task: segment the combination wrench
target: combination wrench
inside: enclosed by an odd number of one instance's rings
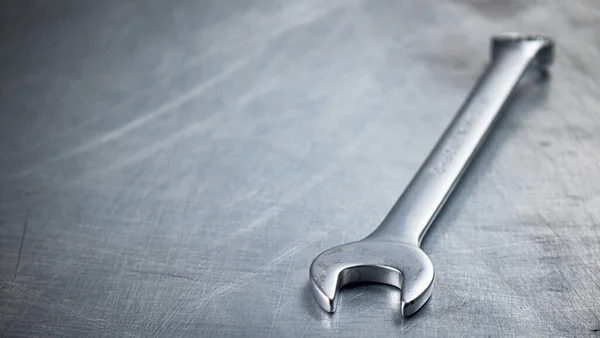
[[[338,290],[345,285],[357,282],[374,282],[395,286],[401,290],[401,311],[403,316],[410,316],[419,310],[429,299],[432,291],[434,272],[432,262],[420,248],[423,237],[477,153],[527,70],[532,68],[543,71],[553,62],[554,43],[550,37],[513,33],[495,35],[491,39],[491,61],[464,103],[431,152],[378,228],[364,239],[334,247],[325,251],[315,258],[310,267],[309,278],[312,293],[320,307],[329,312],[335,312]]]

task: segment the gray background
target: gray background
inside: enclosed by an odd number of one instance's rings
[[[0,71],[0,336],[146,337],[151,336],[263,337],[528,336],[600,336],[600,255],[599,108],[600,4],[596,1],[447,1],[437,0],[411,1],[256,1],[252,0],[202,1],[3,1],[1,10]],[[540,32],[554,37],[559,44],[550,83],[523,87],[423,244],[437,271],[433,297],[419,314],[406,320],[399,315],[399,291],[379,284],[344,289],[337,313],[331,316],[319,309],[307,289],[309,263],[321,250],[368,235],[381,221],[455,113],[487,61],[490,35],[502,31]]]

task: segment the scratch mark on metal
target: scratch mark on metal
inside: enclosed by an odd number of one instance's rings
[[[136,119],[102,135],[91,139],[90,141],[63,153],[57,155],[16,173],[9,175],[9,178],[23,177],[28,175],[40,168],[50,164],[62,161],[81,154],[87,153],[104,144],[118,139],[132,131],[137,129],[183,105],[201,95],[207,90],[225,80],[247,65],[249,60],[265,51],[270,45],[270,43],[289,31],[302,26],[327,15],[333,10],[341,7],[341,5],[336,5],[331,7],[307,16],[301,17],[295,22],[286,22],[285,26],[278,26],[277,29],[270,30],[268,34],[262,42],[255,44],[256,48],[246,54],[241,58],[232,63],[223,71],[185,93]]]
[[[576,295],[591,314],[595,317],[598,322],[600,322],[600,318],[585,301],[584,299],[578,291],[576,286],[575,288],[574,286],[573,290]],[[541,215],[542,219],[543,217],[544,222],[543,222],[556,238],[560,240],[562,238],[556,230],[551,226],[551,222],[546,221],[544,215]],[[560,274],[566,282],[570,283],[572,286],[573,282],[572,284],[569,279],[567,279],[562,269],[556,269]],[[579,257],[575,257],[582,263],[583,263],[581,259]]]
[[[32,304],[38,306],[46,307],[51,310],[57,311],[88,323],[89,325],[106,333],[110,334],[114,336],[123,336],[131,337],[132,335],[129,333],[124,333],[122,332],[117,335],[116,330],[112,328],[107,324],[103,320],[84,315],[81,311],[76,311],[68,307],[57,302],[51,301],[47,301],[40,303],[36,301],[32,301],[28,299],[32,295],[19,291],[21,290],[14,289],[13,292],[21,295],[22,299],[21,301]],[[86,304],[85,303],[77,305],[81,306]]]
[[[271,207],[264,212],[257,218],[244,227],[238,229],[230,234],[227,238],[228,241],[242,234],[245,234],[251,231],[257,231],[267,224],[267,221],[275,217],[290,205],[310,191],[321,182],[336,174],[341,164],[337,162],[332,162],[327,165],[322,173],[314,174],[308,178],[305,184],[299,189],[295,190],[292,194],[288,195],[287,199]],[[344,154],[351,153],[356,147],[366,137],[367,133],[363,133],[352,141],[348,143],[341,149],[340,154]],[[365,127],[370,129],[370,124]]]
[[[309,191],[328,176],[322,175],[315,175],[304,184],[301,189],[298,189],[285,200],[272,206],[251,222],[246,226],[235,231],[227,237],[230,239],[237,237],[238,235],[246,233],[250,231],[254,231],[258,230],[267,223],[267,221],[275,217],[279,214],[286,208]]]
[[[16,279],[17,275],[23,248],[26,232],[28,225],[29,213],[29,209],[27,209],[25,217],[25,220],[19,248],[17,260],[15,269],[14,274],[14,279]]]
[[[284,304],[279,307],[281,309],[285,308],[293,299],[291,298],[287,300]]]
[[[461,308],[464,304],[466,304],[468,298],[471,294],[472,288],[473,288],[472,283],[466,283],[468,284],[468,288],[466,292],[465,291],[465,296],[461,302],[460,305]]]
[[[253,56],[260,53],[263,49],[257,49],[228,66],[228,67],[218,74],[174,99],[163,104],[157,108],[132,121],[114,129],[87,142],[71,150],[53,157],[41,163],[10,176],[13,177],[23,177],[40,168],[46,165],[58,162],[82,154],[89,152],[102,145],[118,139],[156,119],[168,113],[201,95],[207,90],[230,77],[245,66]]]
[[[425,315],[424,317],[417,321],[411,325],[406,327],[403,327],[402,332],[406,332],[410,330],[423,321],[427,318]]]
[[[351,301],[355,299],[364,294],[364,290],[363,292],[361,292],[350,299],[349,301]]]
[[[311,323],[311,321],[307,320],[304,326],[304,328],[302,332],[299,336],[301,338],[305,337],[309,327]],[[312,313],[313,316],[318,310],[316,309],[314,309]]]
[[[173,278],[178,279],[186,279],[188,280],[195,281],[197,280],[192,277],[168,272],[160,271],[145,270],[135,269],[125,269],[125,271],[127,271],[139,274],[146,275],[155,275]]]
[[[573,287],[573,290],[576,295],[580,300],[587,310],[595,317],[598,322],[600,322],[600,319],[592,309],[585,301],[584,299],[577,290],[577,287]],[[557,269],[556,269],[566,282],[570,283],[572,286],[572,283],[568,280],[564,274],[564,273],[561,268]]]
[[[357,318],[364,316],[364,312],[373,309],[375,305],[372,303],[360,303],[356,309],[356,314],[355,314],[348,318],[348,321],[352,321],[356,319]],[[337,327],[339,325],[339,321],[333,324]],[[340,298],[340,304],[343,299],[344,298]]]
[[[475,248],[471,248],[463,250],[446,251],[442,252],[432,253],[429,254],[430,257],[434,257],[440,255],[446,255],[453,254],[451,255],[460,254],[469,254],[484,251],[504,248],[525,246],[526,245],[547,243],[554,239],[542,239],[540,240],[535,240],[519,242],[496,244],[487,246],[483,246]],[[572,238],[570,237],[566,237],[557,237],[556,241],[561,241],[564,239]],[[572,237],[575,239],[579,239],[581,237]]]
[[[269,336],[273,335],[272,334],[272,330],[276,320],[278,313],[280,309],[281,300],[282,300],[285,289],[289,276],[293,260],[293,256],[291,256],[288,264],[288,268],[285,277],[282,287],[280,291],[279,297],[275,310],[272,320],[269,332]]]
[[[149,157],[161,150],[170,146],[192,135],[197,132],[210,128],[211,124],[210,124],[212,116],[205,120],[189,125],[184,129],[157,142],[151,146],[146,147],[132,155],[129,153],[125,159],[115,162],[106,168],[99,169],[88,173],[81,179],[87,179],[92,178],[100,174],[104,174],[125,168],[130,165],[136,163]]]
[[[213,130],[218,122],[218,119],[224,116],[221,114],[214,114],[201,121],[193,123],[171,135],[153,144],[138,151],[134,155],[127,154],[126,158],[115,162],[107,168],[103,168],[89,173],[81,179],[88,179],[100,174],[105,174],[117,170],[122,169],[145,159],[195,134],[208,131]],[[265,90],[253,90],[244,96],[245,100],[239,99],[237,104],[232,110],[237,112],[242,111],[255,99],[261,96]],[[273,85],[267,88],[267,91],[276,87]],[[165,184],[169,183],[168,180]]]
[[[204,300],[204,305],[234,291],[237,288],[245,285],[249,283],[253,277],[257,275],[261,271],[280,262],[284,259],[290,256],[295,254],[303,248],[311,244],[316,241],[320,238],[326,234],[321,234],[321,235],[313,239],[306,243],[301,245],[297,245],[280,255],[276,258],[269,262],[256,269],[254,272],[250,272],[239,278],[237,282],[219,288],[210,293]]]
[[[290,249],[279,255],[274,259],[267,263],[242,276],[234,283],[220,287],[210,292],[203,298],[199,300],[198,313],[202,313],[202,311],[207,304],[232,292],[241,287],[250,283],[253,278],[265,269],[279,263],[286,258],[295,254],[305,247],[313,243],[326,235],[327,234],[321,231],[318,235],[303,244],[296,245]],[[197,293],[199,288],[198,284],[194,283],[184,292],[182,294],[168,313],[164,315],[154,332],[158,332],[164,328],[177,312],[178,312],[182,302],[186,301],[191,295]]]

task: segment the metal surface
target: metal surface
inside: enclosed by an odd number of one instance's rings
[[[600,168],[599,3],[592,1],[437,1],[336,1],[174,0],[38,1],[3,1],[0,19],[0,336],[149,337],[379,337],[598,336],[600,311]],[[400,316],[398,289],[381,285],[349,287],[340,293],[340,311],[332,316],[321,310],[310,293],[305,271],[317,252],[367,236],[385,216],[453,116],[489,58],[481,50],[496,31],[538,32],[557,38],[556,63],[552,65],[551,85],[522,87],[421,244],[436,268],[435,293],[423,309],[408,319]]]
[[[553,59],[554,42],[549,37],[511,33],[494,36],[491,41],[492,61],[449,126],[383,221],[371,234],[362,240],[341,245],[327,250],[317,256],[310,266],[309,276],[311,291],[317,302],[325,311],[334,312],[336,308],[337,295],[340,288],[348,284],[359,282],[377,282],[401,288],[401,313],[405,316],[411,316],[422,307],[430,297],[434,280],[434,268],[429,258],[419,247],[425,234],[473,160],[525,73],[533,65],[537,73],[546,71]]]

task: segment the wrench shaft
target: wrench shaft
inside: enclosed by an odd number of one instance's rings
[[[535,64],[536,57],[544,46],[544,41],[531,41],[525,44],[517,44],[502,48],[502,53],[493,54],[493,60],[472,90],[469,96],[418,171],[378,228],[365,239],[372,239],[399,242],[419,246],[425,234],[475,156],[515,90],[516,86],[530,65]]]
[[[387,284],[401,289],[401,314],[408,317],[418,311],[430,299],[435,275],[432,262],[420,248],[421,240],[479,150],[527,69],[532,65],[546,68],[552,63],[554,43],[548,36],[513,34],[496,35],[492,39],[492,61],[429,155],[379,227],[365,239],[339,245],[324,251],[313,260],[309,274],[311,291],[320,306],[328,312],[335,312],[338,290],[345,285],[357,282],[373,282]]]

